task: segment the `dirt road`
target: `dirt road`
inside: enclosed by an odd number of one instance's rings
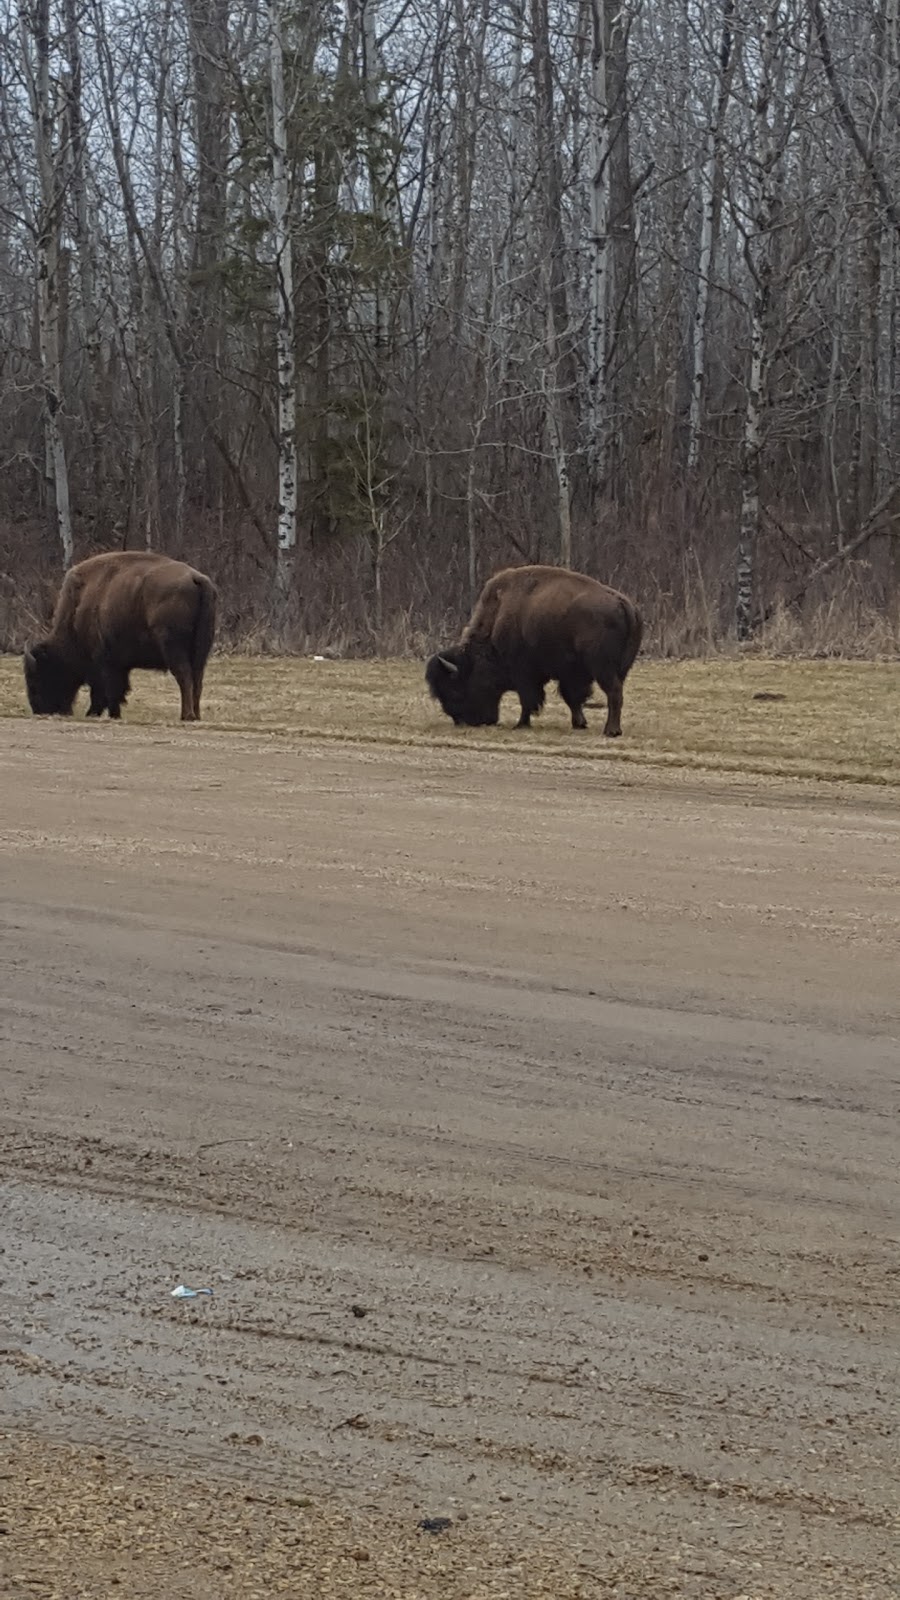
[[[202,729],[63,726],[0,724],[2,1071],[0,1085],[0,1422],[9,1455],[45,1440],[121,1453],[137,1474],[177,1466],[216,1503],[216,1483],[239,1485],[281,1508],[305,1495],[367,1522],[372,1558],[331,1593],[526,1595],[546,1553],[558,1595],[885,1597],[900,1594],[897,1497],[900,1244],[897,1161],[900,1084],[900,808],[890,796],[680,781],[527,756],[266,741]],[[456,1524],[438,1540],[413,1535],[418,1517],[444,1513]],[[410,1536],[403,1579],[390,1588],[390,1540]],[[255,1593],[205,1576],[200,1562],[192,1594]],[[187,1309],[168,1293],[180,1281],[216,1290]]]

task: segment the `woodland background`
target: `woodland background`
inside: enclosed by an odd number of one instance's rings
[[[817,653],[894,653],[900,642],[900,0],[268,0],[2,0],[0,7],[0,648],[17,648],[41,621],[65,563],[100,548],[157,547],[197,562],[221,584],[225,638],[251,644],[402,652],[454,631],[489,571],[522,559],[571,563],[627,590],[648,616],[651,648],[668,655],[706,651],[734,638]]]

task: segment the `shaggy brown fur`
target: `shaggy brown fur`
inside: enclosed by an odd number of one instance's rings
[[[433,696],[457,724],[480,725],[497,723],[502,693],[512,690],[520,696],[522,728],[543,708],[546,682],[557,680],[561,696],[571,710],[573,728],[584,729],[587,725],[583,710],[595,680],[607,696],[608,712],[604,733],[611,738],[621,734],[622,688],[642,642],[642,620],[631,600],[591,578],[565,569],[542,566],[527,566],[500,571],[487,582],[458,644],[433,656],[426,666],[426,680]]]
[[[88,715],[118,718],[130,688],[130,672],[135,669],[171,671],[181,690],[181,716],[184,721],[199,720],[203,676],[215,633],[216,589],[209,578],[183,563],[153,552],[110,552],[91,557],[69,569],[60,591],[48,636],[25,651],[24,668],[29,703],[34,714],[71,714],[79,689],[87,682],[91,691]]]

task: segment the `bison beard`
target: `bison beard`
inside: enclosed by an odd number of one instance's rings
[[[48,637],[27,649],[24,658],[25,683],[31,710],[37,715],[70,715],[79,689],[87,682],[90,690],[89,716],[118,718],[130,690],[130,671],[141,668],[171,672],[180,687],[182,721],[198,720],[204,672],[214,637],[217,593],[209,579],[185,564],[151,552],[114,552],[89,558],[71,569],[63,582]]]
[[[631,600],[591,578],[564,569],[532,566],[502,570],[487,582],[459,642],[431,657],[426,666],[426,681],[431,694],[457,725],[480,726],[497,724],[502,694],[515,690],[522,706],[518,727],[527,727],[544,706],[546,683],[556,679],[561,696],[570,709],[573,729],[587,728],[583,709],[595,680],[607,696],[608,712],[604,733],[610,738],[621,735],[622,685],[639,651],[642,634],[641,617]]]

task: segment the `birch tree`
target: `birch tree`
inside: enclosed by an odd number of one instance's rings
[[[65,142],[68,159],[74,233],[79,273],[81,319],[85,358],[84,404],[90,442],[91,484],[95,502],[103,504],[103,482],[102,451],[98,421],[100,370],[100,313],[96,291],[96,243],[89,213],[89,172],[83,99],[82,21],[76,0],[64,0],[63,7],[67,72],[65,83],[66,99]]]
[[[589,213],[590,217],[589,336],[588,342],[589,460],[593,486],[596,491],[605,481],[608,471],[608,372],[610,281],[609,200],[610,113],[606,42],[608,37],[607,0],[590,0],[591,28],[590,91],[588,102],[589,134]]]
[[[531,0],[531,17],[535,103],[535,135],[541,251],[538,275],[539,290],[544,307],[545,355],[540,378],[545,404],[546,429],[555,471],[557,494],[559,560],[562,565],[572,564],[572,536],[569,461],[566,421],[566,396],[571,393],[569,382],[570,365],[561,346],[568,333],[568,305],[560,171],[554,112],[553,64],[551,55],[548,0]]]
[[[763,418],[768,370],[768,333],[773,263],[773,231],[775,207],[775,164],[778,156],[773,135],[773,74],[782,25],[782,0],[769,0],[760,46],[758,71],[752,99],[753,141],[748,177],[748,226],[745,257],[751,280],[749,354],[741,468],[741,490],[737,566],[736,623],[738,640],[745,641],[752,636],[754,620],[754,580],[760,518],[760,479],[763,442]]]
[[[700,179],[701,226],[696,300],[693,319],[691,384],[687,456],[688,471],[695,472],[699,463],[706,361],[708,310],[713,278],[723,175],[722,156],[722,136],[731,89],[735,55],[733,30],[734,16],[734,0],[721,0],[721,21],[718,45],[715,56],[715,74],[711,89],[708,126],[706,130]]]
[[[225,432],[221,410],[221,375],[225,329],[221,263],[226,252],[227,180],[230,112],[228,86],[228,0],[186,0],[193,70],[197,193],[188,305],[187,344],[192,363],[191,380],[203,419],[213,419],[218,430]],[[214,502],[220,497],[222,484],[219,458],[212,446],[204,420],[197,431],[198,469],[205,478],[205,495]]]
[[[282,601],[288,593],[297,538],[297,463],[295,341],[292,237],[290,229],[290,197],[281,0],[269,0],[268,19],[272,122],[272,201],[274,245],[277,385],[278,505],[276,587]]]
[[[383,71],[378,36],[378,0],[347,0],[348,28],[354,57],[358,56],[366,126],[365,137],[368,189],[368,204],[374,225],[376,249],[385,242],[389,226],[389,209],[388,195],[389,175],[382,125],[385,110],[382,103]],[[373,296],[373,323],[372,334],[374,349],[379,354],[385,342],[386,307],[381,272],[376,272]]]
[[[708,638],[800,598],[866,617],[872,641],[900,601],[898,273],[900,242],[898,0],[545,0],[350,0],[289,10],[282,0],[150,0],[135,12],[106,0],[0,0],[0,569],[24,597],[33,576],[87,544],[163,542],[215,574],[226,614],[255,627],[277,613],[288,643],[300,512],[311,533],[302,573],[304,631],[325,636],[334,623],[369,647],[401,618],[430,634],[494,568],[513,560],[572,560],[636,595],[665,647],[691,648],[694,598],[701,595]],[[0,625],[23,608],[3,592]]]
[[[613,9],[609,0],[603,0],[606,16],[606,84],[609,107],[609,227],[611,263],[609,278],[610,311],[609,320],[610,345],[608,355],[613,383],[614,435],[618,468],[627,468],[632,441],[628,424],[635,405],[639,373],[636,357],[638,344],[638,278],[635,227],[635,186],[632,173],[629,98],[629,37],[632,17],[624,0]],[[624,483],[626,474],[619,470],[620,483]],[[633,476],[640,481],[640,467]]]
[[[878,463],[878,495],[882,495],[896,474],[898,466],[895,443],[897,414],[897,299],[900,286],[898,279],[898,236],[895,230],[886,227],[881,233],[878,380],[878,435],[882,445]],[[896,172],[900,161],[900,0],[885,0],[879,31],[879,119],[883,147],[890,170]],[[900,547],[895,540],[895,558],[900,576]]]
[[[23,68],[30,106],[39,187],[37,210],[34,221],[40,360],[42,379],[46,458],[55,506],[57,526],[65,567],[72,563],[74,552],[67,457],[62,428],[63,398],[60,323],[61,256],[60,247],[65,178],[65,151],[58,138],[60,111],[58,84],[51,78],[51,33],[50,0],[24,0],[20,8],[20,31]]]

